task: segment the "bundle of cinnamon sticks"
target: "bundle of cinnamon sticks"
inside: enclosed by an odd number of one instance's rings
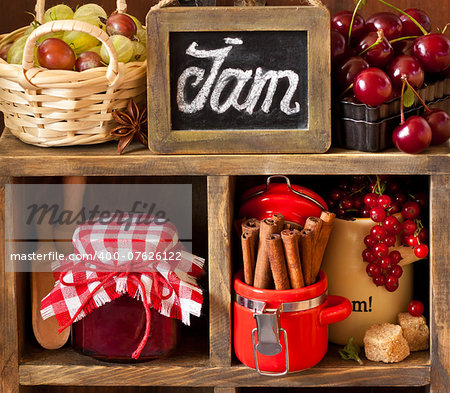
[[[270,218],[260,221],[253,218],[244,220],[241,225],[242,229],[241,242],[242,246],[245,283],[257,288],[270,289],[290,289],[301,288],[315,283],[320,269],[323,256],[333,225],[335,217],[334,213],[323,211],[320,217],[308,217],[303,228],[295,224],[285,222],[284,217],[280,214],[275,214]]]

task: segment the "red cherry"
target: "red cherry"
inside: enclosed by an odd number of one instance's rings
[[[331,22],[331,29],[335,30],[341,33],[344,37],[348,37],[353,11],[344,10],[337,13],[332,17]],[[352,41],[362,36],[365,32],[365,22],[363,18],[360,14],[356,13],[352,28]]]
[[[382,273],[381,271],[381,267],[378,265],[374,263],[369,263],[366,268],[366,272],[368,275],[368,276],[373,278],[378,276]]]
[[[392,40],[398,38],[402,35],[402,23],[399,17],[393,13],[389,12],[380,12],[372,15],[366,22],[366,29],[369,31],[376,32],[381,29],[385,35],[388,40]]]
[[[387,277],[385,283],[385,288],[390,292],[394,292],[398,287],[398,278],[394,276],[391,275]]]
[[[414,300],[410,302],[408,307],[408,311],[410,315],[417,317],[423,314],[424,308],[424,307],[423,303],[417,300]]]
[[[335,30],[331,30],[331,61],[333,66],[337,66],[339,64],[344,61],[347,55],[347,47],[346,38],[342,34]]]
[[[404,12],[413,17],[427,32],[431,32],[431,22],[429,17],[423,10],[415,8],[411,8],[409,9],[405,9]],[[399,17],[402,23],[403,27],[402,36],[419,36],[423,35],[423,33],[410,18],[403,14],[400,14]]]
[[[386,37],[383,37],[382,41],[378,44],[372,48],[366,51],[362,56],[372,67],[377,67],[382,68],[392,61],[394,57],[394,52],[393,48]],[[378,39],[378,32],[370,32],[364,36],[358,44],[357,49],[358,53],[362,52],[375,43]]]
[[[415,39],[405,39],[403,40],[391,43],[392,46],[394,50],[396,56],[405,55],[412,55],[413,47]]]
[[[416,115],[410,117],[402,124],[396,127],[393,132],[393,141],[395,146],[400,150],[406,153],[413,154],[419,153],[426,149],[431,144],[432,132],[430,127],[424,118]]]
[[[418,37],[414,42],[413,55],[418,58],[423,68],[427,72],[440,72],[446,70],[450,65],[450,39],[444,35],[439,33],[431,34]]]
[[[424,115],[425,120],[427,121],[430,126],[432,133],[431,145],[438,145],[443,143],[447,141],[450,137],[450,117],[446,111],[438,109],[434,109]]]
[[[355,78],[358,73],[365,69],[369,68],[369,64],[363,58],[358,56],[355,56],[350,58],[342,64],[339,68],[336,73],[336,78],[339,85],[341,89],[345,89],[353,83]]]
[[[372,220],[373,221],[378,223],[383,221],[384,220],[386,216],[386,212],[385,211],[382,207],[377,206],[370,209],[370,217]]]
[[[395,58],[389,65],[387,69],[387,73],[391,80],[393,85],[398,88],[401,88],[403,83],[402,76],[406,75],[408,82],[416,89],[420,88],[423,84],[425,75],[419,61],[415,58],[411,56],[402,55]]]
[[[387,101],[390,97],[392,92],[392,85],[388,76],[381,69],[372,67],[360,72],[355,78],[353,90],[357,98],[362,102],[367,105],[376,107]],[[430,140],[431,138],[431,128],[430,130]]]
[[[419,216],[420,212],[420,207],[417,202],[411,201],[404,203],[401,213],[404,218],[408,220],[413,220]]]
[[[402,276],[403,271],[402,267],[398,265],[393,265],[395,266],[392,266],[388,273],[388,275],[393,276],[399,278]]]
[[[387,216],[383,222],[383,226],[387,231],[389,233],[394,235],[399,234],[402,228],[401,224],[395,216]]]
[[[414,254],[419,258],[425,258],[428,254],[429,250],[427,245],[423,244],[419,244],[421,245],[417,245],[414,249]]]

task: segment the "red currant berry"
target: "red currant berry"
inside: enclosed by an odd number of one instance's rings
[[[366,273],[367,271],[368,276],[373,278],[378,276],[382,273],[381,268],[378,264],[373,263],[369,263],[366,268]]]
[[[392,215],[400,212],[401,210],[401,204],[397,202],[392,202],[391,206],[389,210],[389,213]]]
[[[425,192],[416,192],[415,195],[414,199],[416,203],[421,207],[419,208],[426,208],[428,204],[428,194]],[[449,131],[450,133],[450,130]]]
[[[364,196],[364,202],[366,206],[370,207],[374,207],[376,206],[378,197],[377,196],[375,193],[369,193]]]
[[[386,246],[390,247],[394,246],[396,242],[396,238],[395,235],[394,235],[388,234],[390,235],[387,235],[383,242]]]
[[[353,206],[354,208],[359,210],[360,209],[364,206],[364,199],[362,195],[356,195],[352,197]]]
[[[371,228],[370,235],[372,236],[379,241],[385,238],[387,234],[387,232],[385,228],[379,225],[376,225]]]
[[[423,314],[424,308],[424,307],[423,303],[417,300],[414,300],[410,302],[408,307],[408,311],[410,315],[417,317]]]
[[[427,241],[428,239],[428,229],[424,228],[422,228],[419,233],[418,236],[420,243],[423,243]]]
[[[394,195],[393,200],[398,203],[403,204],[407,201],[407,198],[405,194],[401,193],[398,193]]]
[[[406,238],[407,245],[411,247],[415,247],[419,245],[418,237],[417,237],[413,235],[408,235]]]
[[[401,261],[402,257],[400,252],[396,250],[394,250],[390,252],[389,256],[393,264],[395,265],[399,263]]]
[[[387,195],[380,195],[377,200],[377,206],[384,208],[382,209],[387,209],[391,204],[391,198]]]
[[[384,258],[388,256],[389,252],[388,246],[382,243],[379,243],[375,245],[373,249],[373,252],[375,256],[380,258]]]
[[[376,286],[384,286],[386,281],[386,277],[383,275],[381,274],[373,278],[373,281]]]
[[[375,222],[381,222],[385,219],[386,215],[386,214],[385,210],[381,207],[377,206],[370,209],[370,218]]]
[[[330,199],[335,201],[339,201],[342,197],[344,194],[342,190],[335,188],[337,189],[333,189],[330,194]]]
[[[391,234],[395,235],[400,233],[401,229],[401,224],[395,216],[387,216],[383,222],[383,227],[386,229],[389,234]]]
[[[419,258],[425,258],[428,254],[429,250],[427,245],[425,244],[419,244],[421,245],[417,245],[414,249],[414,254]]]
[[[412,220],[406,220],[402,223],[401,228],[404,235],[412,235],[416,231],[417,227],[416,223]]]
[[[366,206],[362,206],[360,209],[360,217],[363,218],[369,218],[370,216],[370,208]]]
[[[407,202],[403,205],[401,215],[406,219],[414,219],[418,217],[420,212],[420,207],[417,202],[412,201],[408,201],[410,202]]]
[[[363,250],[362,255],[363,261],[369,262],[375,262],[377,258],[376,257],[372,251],[369,249],[367,248]]]
[[[382,269],[387,270],[391,269],[393,265],[391,259],[390,260],[389,256],[385,256],[387,257],[382,258],[379,265]]]
[[[388,273],[388,275],[393,276],[399,278],[400,278],[403,272],[403,270],[401,266],[399,265],[395,265],[393,266],[392,266]]]
[[[347,197],[342,198],[341,203],[341,207],[346,210],[352,209],[353,205],[352,199],[353,198],[345,196]]]
[[[366,237],[365,235],[364,241],[365,245],[369,248],[373,248],[378,242],[377,238],[376,240],[372,235],[367,235]]]
[[[386,278],[385,284],[385,288],[390,292],[394,292],[398,287],[398,278],[394,276],[391,275]]]

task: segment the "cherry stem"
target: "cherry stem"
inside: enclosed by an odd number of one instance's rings
[[[353,83],[351,83],[340,95],[340,97],[344,96],[345,94],[353,88]]]
[[[348,45],[350,45],[351,35],[352,30],[354,22],[355,17],[357,12],[358,11],[363,0],[359,0],[355,7],[355,8],[353,12],[351,21],[349,29],[348,40]]]
[[[400,101],[401,100],[400,105],[401,123],[399,124],[403,124],[405,123],[404,108],[403,101],[404,103],[404,93],[407,81],[405,77],[403,80],[402,86],[401,93]]]
[[[424,107],[427,113],[431,112],[430,108],[427,106],[425,102],[418,93],[412,86],[407,79],[406,75],[402,74],[402,79],[406,85],[410,88],[417,97],[421,103]]]
[[[450,25],[450,23],[447,23],[444,27],[442,31],[442,34],[445,34],[447,30],[447,29]]]
[[[382,41],[384,37],[384,33],[382,29],[381,29],[377,31],[378,37],[376,41],[371,45],[362,51],[358,56],[361,56],[367,52],[371,49],[380,44]]]
[[[405,12],[397,7],[383,0],[376,0],[392,8],[398,12],[406,16],[421,30],[424,35],[427,35],[428,33],[420,24],[419,22],[410,15]]]
[[[411,39],[415,39],[419,37],[417,36],[404,36],[406,37],[402,37],[394,39],[388,42],[390,43],[390,44],[398,42],[404,40]]]

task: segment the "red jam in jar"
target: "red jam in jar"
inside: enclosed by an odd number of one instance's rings
[[[143,303],[134,299],[127,295],[124,295],[94,310],[82,319],[72,325],[72,342],[75,348],[85,354],[101,360],[116,361],[136,361],[132,358],[132,354],[138,347],[144,335],[146,324],[146,317]],[[162,315],[151,307],[151,323],[150,336],[137,361],[144,361],[165,356],[175,348],[177,342],[179,321]]]

